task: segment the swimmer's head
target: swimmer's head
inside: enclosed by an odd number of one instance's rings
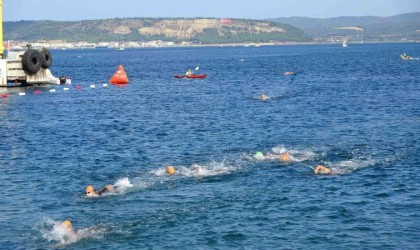
[[[259,151],[258,151],[254,154],[254,158],[257,159],[262,159],[263,157],[263,153]]]
[[[72,228],[72,223],[68,220],[66,220],[62,222],[61,225],[67,229],[71,230]]]
[[[290,157],[288,152],[286,152],[282,154],[279,159],[280,159],[281,162],[285,162],[290,161]]]
[[[167,168],[167,172],[169,175],[173,175],[175,172],[175,168],[172,166],[168,166]]]
[[[260,96],[261,101],[262,100],[267,100],[268,98],[269,97],[263,94]]]
[[[94,195],[95,192],[93,187],[92,185],[88,185],[86,188],[85,193],[87,196],[91,196]]]
[[[201,166],[197,164],[193,164],[192,166],[192,170],[197,173],[201,170]]]

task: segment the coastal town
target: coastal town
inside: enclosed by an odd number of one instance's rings
[[[142,48],[163,47],[186,46],[190,46],[193,44],[190,42],[183,42],[179,43],[162,41],[160,40],[144,42],[105,42],[93,43],[84,41],[76,42],[67,42],[63,40],[41,40],[36,42],[24,41],[4,41],[4,48],[10,50],[18,50],[25,49],[27,44],[31,44],[33,48],[43,48],[63,50],[72,49],[94,49],[107,48],[119,50],[123,50],[126,48]]]

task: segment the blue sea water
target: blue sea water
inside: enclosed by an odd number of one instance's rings
[[[336,45],[311,45],[251,47],[164,48],[117,51],[106,49],[53,51],[53,74],[72,76],[72,85],[29,88],[0,89],[8,98],[0,99],[0,249],[45,249],[54,248],[77,249],[419,249],[420,215],[419,169],[420,101],[420,62],[399,60],[399,54],[410,53],[417,58],[420,54],[419,44],[351,44],[346,48]],[[119,64],[123,65],[130,81],[126,87],[104,86]],[[117,186],[117,191],[97,198],[86,198],[83,191],[89,183],[97,189],[111,183]],[[297,160],[286,164],[276,160],[258,160],[252,156],[258,151],[278,155],[286,150]],[[196,73],[208,74],[205,79],[189,80],[173,77],[197,66],[201,67]],[[72,240],[56,226],[63,220],[71,220],[77,237]],[[315,176],[312,170],[318,163],[334,169],[335,174],[330,176]],[[175,166],[176,174],[169,177],[165,171],[167,165]],[[193,164],[202,165],[203,171],[197,174],[190,169]],[[283,76],[283,71],[296,71],[297,76]],[[257,98],[263,93],[271,98],[263,102]]]

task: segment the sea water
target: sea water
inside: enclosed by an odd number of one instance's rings
[[[419,44],[399,44],[351,44],[345,49],[338,44],[255,47],[160,48],[117,51],[107,49],[52,51],[54,75],[70,76],[73,84],[42,87],[0,89],[9,96],[0,100],[0,249],[34,249],[57,248],[80,249],[410,249],[419,249],[419,202],[420,62],[398,60],[401,53],[420,55]],[[121,63],[131,81],[125,86],[104,85]],[[114,184],[115,190],[101,197],[86,198],[83,191],[89,183],[98,189],[109,184]],[[197,74],[208,74],[205,79],[175,79],[174,76],[198,67]],[[72,221],[76,236],[72,238],[56,227],[63,219]],[[331,168],[335,174],[330,176],[314,176],[313,169],[318,163]],[[286,151],[295,158],[293,162],[282,163],[275,157]],[[258,151],[275,156],[271,159],[259,160],[252,156]],[[167,176],[165,168],[170,165],[175,167],[175,175]],[[284,71],[294,71],[296,75],[283,76]],[[270,98],[264,101],[258,99],[263,93]]]

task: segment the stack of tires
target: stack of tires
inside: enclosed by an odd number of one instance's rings
[[[52,58],[50,53],[48,49],[45,48],[39,51],[34,49],[28,49],[24,54],[22,58],[22,67],[25,72],[30,75],[36,74],[40,69],[41,67],[45,69],[49,68],[52,64]]]

